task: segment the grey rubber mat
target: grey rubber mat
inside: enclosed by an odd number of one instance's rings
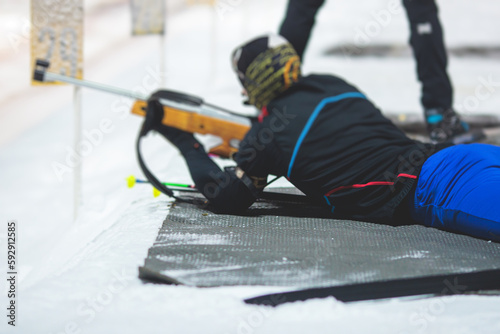
[[[372,282],[382,280],[454,273],[461,273],[500,268],[500,244],[415,225],[390,226],[362,222],[328,219],[328,213],[319,208],[304,203],[261,201],[254,204],[244,216],[216,214],[204,207],[201,197],[197,197],[198,204],[180,203],[174,204],[160,231],[156,241],[150,249],[144,266],[139,269],[141,279],[203,287],[235,285],[265,285],[303,288]]]

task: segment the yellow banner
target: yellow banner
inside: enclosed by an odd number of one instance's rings
[[[49,71],[81,79],[83,78],[83,0],[31,0],[31,62],[32,74],[35,65],[36,59],[43,59],[50,62],[50,66]],[[47,84],[38,82],[32,80],[33,85]]]
[[[187,0],[188,5],[192,6],[195,5],[207,5],[215,6],[217,0]]]
[[[165,19],[165,0],[131,0],[132,22],[132,35],[157,34],[164,35]]]

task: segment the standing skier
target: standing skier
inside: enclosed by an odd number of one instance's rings
[[[159,99],[166,93],[159,91],[148,100],[147,120],[157,120],[152,127],[177,147],[185,159],[196,187],[218,211],[237,214],[243,212],[255,201],[266,184],[267,175],[284,176],[306,195],[329,208],[332,217],[377,222],[414,221],[418,223],[500,242],[500,167],[500,148],[491,145],[475,144],[451,146],[447,144],[424,144],[410,139],[390,121],[355,87],[340,78],[329,75],[317,75],[301,76],[299,58],[292,45],[281,36],[269,35],[251,41],[235,50],[232,57],[234,69],[248,96],[248,103],[261,110],[261,116],[251,127],[234,158],[238,166],[223,171],[209,158],[201,145],[192,134],[162,125],[163,109]]]
[[[442,29],[438,17],[438,9],[434,0],[402,0],[409,20],[411,34],[410,42],[417,65],[418,78],[422,85],[422,91],[421,102],[424,108],[424,114],[430,139],[434,142],[443,142],[455,139],[459,142],[468,129],[468,125],[460,119],[459,115],[452,109],[453,93],[452,86],[447,71],[447,54],[444,46]],[[316,13],[326,0],[289,0],[285,18],[280,29],[280,34],[290,41],[303,61],[303,56],[315,19]]]

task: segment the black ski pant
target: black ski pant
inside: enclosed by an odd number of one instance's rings
[[[451,83],[447,73],[447,55],[443,40],[443,33],[438,16],[438,10],[435,0],[402,0],[407,13],[411,31],[410,42],[417,65],[417,71],[419,80],[422,84],[422,93],[421,102],[425,109],[434,108],[448,108],[452,106],[453,93]]]
[[[316,13],[326,0],[289,0],[286,15],[280,29],[279,34],[286,38],[292,45],[301,59],[303,59],[303,55],[309,39],[312,28],[314,26]]]
[[[452,106],[453,93],[451,83],[447,73],[447,56],[443,40],[443,33],[438,16],[438,10],[435,0],[402,0],[409,20],[411,34],[410,41],[416,61],[418,77],[422,85],[421,103],[425,109],[436,108],[448,108]],[[279,32],[283,36],[293,45],[302,60],[315,20],[316,13],[326,0],[289,0],[286,15]]]

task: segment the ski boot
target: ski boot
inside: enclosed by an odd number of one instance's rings
[[[483,131],[479,129],[475,130],[470,130],[469,126],[466,122],[462,121],[459,115],[451,108],[445,109],[441,108],[425,109],[425,117],[427,125],[427,129],[431,140],[434,143],[444,143],[461,144],[477,142],[485,138],[485,135]]]

